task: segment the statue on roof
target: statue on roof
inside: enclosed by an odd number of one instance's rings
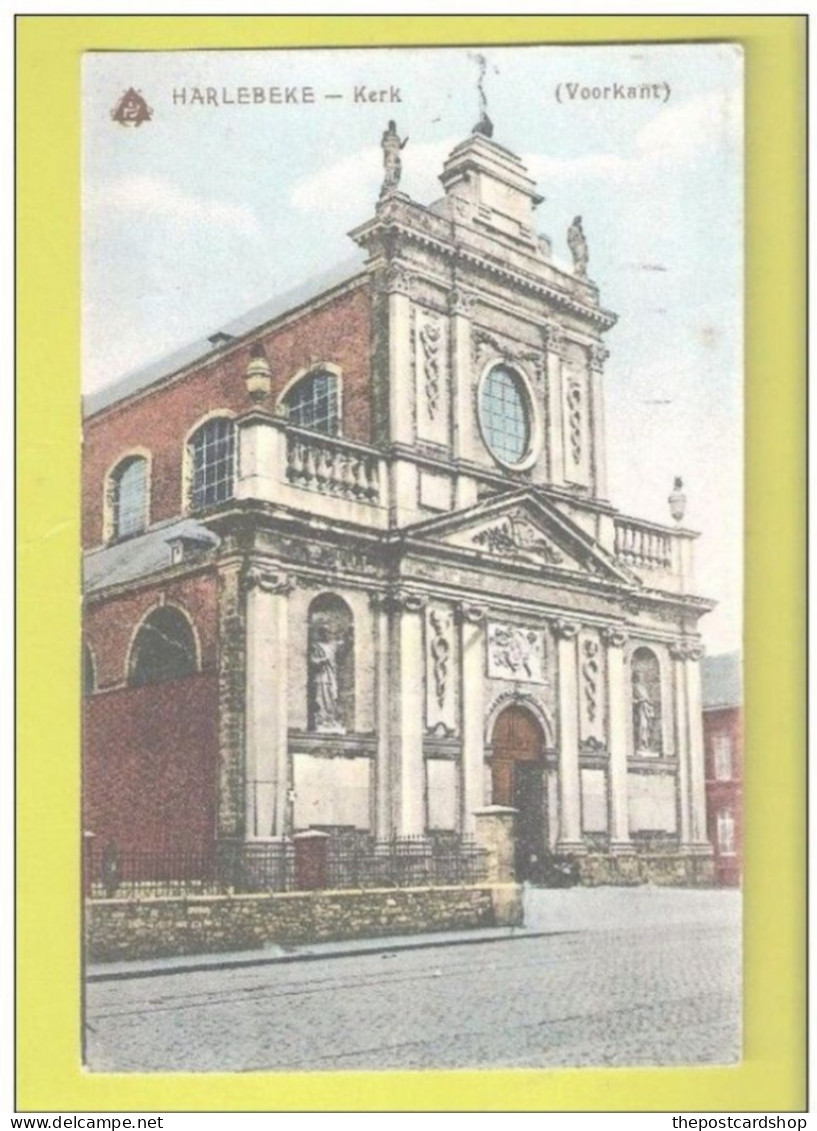
[[[474,127],[471,132],[491,138],[493,134],[493,124],[487,112],[487,99],[484,88],[484,78],[487,67],[487,61],[484,55],[477,53],[469,53],[469,57],[476,62],[479,68],[479,75],[477,84],[479,100],[480,118]]]
[[[383,152],[384,176],[380,191],[380,197],[385,196],[396,189],[400,181],[402,170],[401,151],[408,141],[408,137],[401,140],[397,132],[395,121],[390,120],[387,129],[383,134],[381,140],[381,147]]]
[[[586,238],[582,228],[581,216],[576,216],[568,229],[567,238],[567,243],[573,259],[574,273],[577,278],[587,279],[588,249]]]

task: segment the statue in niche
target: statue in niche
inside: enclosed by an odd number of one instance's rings
[[[309,652],[310,676],[310,691],[312,699],[313,717],[313,728],[318,731],[337,733],[345,730],[340,714],[340,704],[338,674],[338,654],[344,648],[346,641],[344,636],[333,636],[326,625],[317,625],[314,630]]]
[[[408,137],[401,140],[397,132],[395,120],[390,120],[387,129],[383,134],[381,140],[381,146],[383,153],[384,177],[380,192],[380,196],[382,197],[395,190],[400,182],[402,170],[401,151],[407,143]]]
[[[640,671],[635,671],[633,675],[633,705],[636,747],[637,750],[649,750],[652,746],[652,734],[656,711],[643,676]]]
[[[568,229],[567,238],[567,243],[573,259],[574,273],[577,278],[587,279],[588,247],[585,235],[583,231],[581,216],[576,216]]]

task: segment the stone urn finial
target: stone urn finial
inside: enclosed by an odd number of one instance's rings
[[[668,499],[671,515],[674,520],[679,523],[683,520],[685,513],[687,497],[683,490],[683,479],[679,476],[674,477],[673,490]]]
[[[254,403],[259,403],[265,400],[271,392],[272,378],[271,369],[262,344],[256,343],[250,349],[250,359],[245,372],[245,382],[250,400]]]

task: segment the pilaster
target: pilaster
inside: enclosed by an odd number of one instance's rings
[[[245,823],[245,838],[250,839],[284,835],[288,830],[289,786],[288,751],[288,595],[293,587],[292,579],[283,571],[253,563],[244,571],[243,582],[246,594]]]
[[[610,823],[610,852],[621,853],[634,851],[629,832],[627,777],[627,705],[629,698],[626,686],[624,663],[624,647],[627,641],[626,635],[615,627],[601,630],[601,635],[607,646],[606,653],[608,721]]]
[[[585,851],[581,830],[581,811],[579,761],[578,692],[578,656],[577,649],[578,623],[558,619],[552,626],[557,643],[559,722],[559,757],[558,764],[560,803],[560,827],[556,847],[557,852],[575,854]]]
[[[548,476],[551,484],[560,485],[565,482],[562,419],[562,364],[564,353],[564,338],[560,326],[555,323],[545,323],[542,334],[546,350],[546,410]]]
[[[479,458],[474,441],[471,360],[471,324],[475,303],[474,295],[456,286],[449,296],[451,363],[452,414],[452,451],[455,459],[474,461]],[[462,493],[458,486],[458,494]]]
[[[390,687],[391,709],[390,771],[392,787],[393,828],[401,836],[421,835],[425,832],[424,801],[423,725],[424,716],[423,659],[423,613],[425,598],[421,595],[400,590],[391,595],[391,674]]]
[[[609,354],[605,347],[600,343],[595,343],[589,349],[590,375],[590,412],[592,424],[592,466],[594,493],[597,498],[607,499],[606,439],[604,406],[603,373],[604,364]]]
[[[386,594],[372,593],[370,600],[372,610],[375,657],[374,673],[375,683],[375,714],[377,741],[374,776],[375,805],[374,820],[375,838],[380,840],[389,838],[393,831],[391,804],[392,786],[391,782],[390,705],[389,692],[390,674],[389,623],[389,599]]]
[[[462,604],[459,609],[460,650],[462,673],[460,702],[462,749],[463,832],[473,835],[476,825],[475,811],[484,805],[484,617],[484,611],[480,606]]]

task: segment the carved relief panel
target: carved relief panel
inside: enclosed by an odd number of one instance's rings
[[[604,749],[606,745],[606,730],[605,726],[606,714],[604,656],[597,632],[585,629],[579,636],[579,693],[580,749],[590,752]]]
[[[441,315],[415,305],[412,309],[412,347],[415,393],[417,438],[444,446],[449,445],[450,390],[447,320]]]
[[[439,604],[429,604],[425,611],[425,679],[426,725],[427,729],[441,736],[454,735],[457,729],[457,695],[458,669],[455,626],[453,612],[449,607]]]
[[[545,664],[544,631],[522,626],[499,622],[489,622],[487,628],[487,674],[489,678],[541,684],[546,683]]]
[[[590,441],[591,433],[588,358],[585,348],[574,342],[567,342],[564,351],[563,376],[563,424],[565,475],[567,481],[581,485],[589,485],[591,480],[591,462]]]

